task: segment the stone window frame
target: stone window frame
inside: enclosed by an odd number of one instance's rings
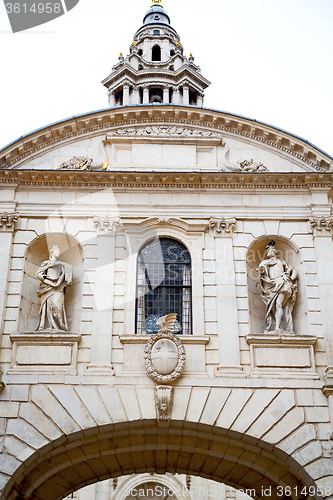
[[[192,265],[192,337],[204,335],[204,305],[203,300],[204,294],[203,271],[203,261],[202,257],[204,246],[204,234],[208,226],[207,223],[188,223],[180,219],[171,218],[166,220],[166,222],[159,222],[160,218],[154,217],[137,223],[122,223],[125,231],[126,244],[129,254],[126,260],[126,273],[127,277],[126,281],[124,302],[125,304],[124,331],[125,335],[133,335],[135,331],[135,309],[136,289],[137,261],[138,253],[145,243],[157,237],[162,238],[173,238],[185,245],[191,255]],[[129,277],[135,277],[135,279],[129,279]]]

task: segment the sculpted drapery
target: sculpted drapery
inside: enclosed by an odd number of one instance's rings
[[[289,332],[293,332],[293,322],[292,313],[296,301],[297,291],[297,273],[295,269],[285,261],[278,258],[274,240],[266,246],[266,259],[261,262],[259,266],[261,294],[262,299],[266,306],[266,332],[278,330],[284,330]]]
[[[41,281],[39,289],[36,294],[41,298],[40,315],[40,319],[36,330],[46,330],[44,329],[68,331],[68,327],[65,310],[64,302],[66,287],[72,285],[72,266],[66,263],[57,260],[60,255],[60,250],[58,246],[54,246],[50,251],[49,260],[43,262],[36,273],[37,278]]]

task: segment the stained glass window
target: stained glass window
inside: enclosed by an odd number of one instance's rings
[[[176,240],[169,238],[156,238],[145,245],[139,253],[138,258],[136,313],[136,334],[155,334],[159,329],[156,322],[160,317],[170,313],[177,313],[177,320],[175,324],[173,333],[180,334],[191,334],[192,313],[191,308],[191,257],[185,246]]]

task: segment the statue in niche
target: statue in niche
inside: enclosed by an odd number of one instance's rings
[[[37,331],[48,329],[49,330],[59,330],[68,331],[68,327],[67,322],[64,304],[64,299],[67,286],[71,286],[72,282],[72,266],[66,263],[57,260],[60,255],[60,250],[58,246],[53,246],[49,255],[49,260],[43,262],[36,273],[37,277],[41,282],[37,295],[41,298],[40,315],[40,319],[37,327]],[[45,327],[48,323],[48,328]]]
[[[266,306],[266,332],[281,330],[293,333],[293,322],[292,313],[296,301],[297,291],[297,273],[295,269],[287,263],[277,257],[277,251],[275,248],[275,242],[271,241],[266,248],[266,259],[261,262],[258,269],[260,276],[260,285],[262,293],[262,299]]]

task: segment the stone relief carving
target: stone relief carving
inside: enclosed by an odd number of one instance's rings
[[[271,241],[266,248],[266,259],[261,262],[259,266],[261,295],[262,299],[266,306],[266,328],[265,332],[278,331],[285,331],[293,333],[293,321],[292,314],[295,303],[297,294],[297,273],[295,269],[287,263],[277,257],[277,251],[275,248],[275,242]]]
[[[64,302],[66,287],[72,284],[72,265],[57,260],[60,255],[60,250],[58,246],[54,246],[50,251],[49,259],[41,264],[36,274],[41,283],[37,294],[41,301],[40,312],[40,319],[36,331],[45,330],[55,330],[68,331]],[[48,323],[48,329],[46,327]]]
[[[157,217],[156,223],[159,224],[170,224],[172,223],[172,219],[168,217],[159,217],[158,219]]]
[[[156,125],[141,127],[121,128],[108,132],[108,137],[115,136],[161,136],[196,137],[201,137],[222,138],[222,134],[218,132],[214,131],[178,126]]]
[[[266,166],[261,162],[253,159],[247,160],[241,161],[243,162],[238,161],[237,164],[231,164],[228,158],[230,149],[228,143],[223,143],[222,145],[224,148],[220,169],[222,171],[228,171],[233,172],[237,171],[248,172],[267,172],[268,170]]]
[[[212,236],[219,237],[217,236],[231,235],[235,229],[236,225],[236,219],[234,218],[227,218],[221,217],[220,219],[212,218],[210,220],[209,225],[210,231]]]
[[[311,228],[315,234],[322,234],[324,235],[328,233],[333,235],[333,217],[321,216],[311,216],[309,220]]]
[[[183,373],[186,357],[185,349],[180,339],[171,333],[175,326],[177,314],[172,313],[158,319],[155,324],[162,329],[156,334],[151,336],[146,345],[144,351],[144,359],[147,372],[150,377],[157,382],[162,384],[174,381]]]
[[[84,157],[77,157],[75,156],[68,161],[62,163],[57,167],[58,169],[79,170],[89,170],[93,168],[94,162],[92,158]]]
[[[106,235],[112,233],[116,233],[117,229],[120,224],[120,219],[118,218],[111,218],[107,216],[103,217],[99,217],[95,216],[93,220],[94,226],[96,227],[97,235]]]
[[[9,213],[5,212],[1,214],[0,219],[0,229],[2,230],[9,231],[13,231],[19,216],[19,215],[18,211],[11,214],[7,214]]]
[[[171,420],[173,401],[173,390],[172,386],[156,386],[155,389],[155,400],[157,419],[159,421],[169,421]]]

